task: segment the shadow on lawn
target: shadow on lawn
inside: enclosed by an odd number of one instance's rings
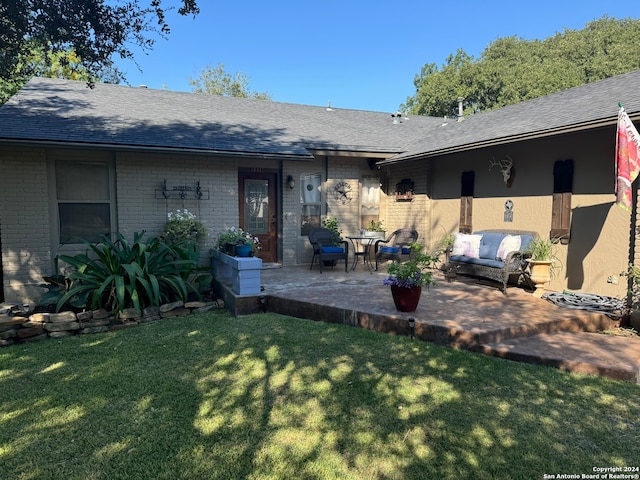
[[[553,369],[520,364],[339,325],[330,325],[268,314],[237,318],[216,315],[170,320],[124,332],[46,342],[52,345],[16,347],[0,354],[0,411],[4,412],[0,436],[2,472],[16,472],[14,478],[161,478],[184,479],[292,478],[313,479],[336,478],[540,478],[545,473],[588,473],[593,465],[632,465],[639,446],[638,407],[638,386],[595,377],[572,376]]]

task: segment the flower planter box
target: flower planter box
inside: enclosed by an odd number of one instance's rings
[[[217,250],[210,250],[211,256],[212,272],[216,281],[229,285],[234,293],[240,295],[254,295],[260,293],[261,283],[261,278],[262,260],[257,257],[236,257],[230,256]]]
[[[366,230],[362,229],[364,230],[360,230],[360,235],[367,238],[371,238],[375,240],[385,240],[386,236],[386,232],[374,231]]]

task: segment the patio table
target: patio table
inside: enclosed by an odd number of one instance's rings
[[[355,270],[359,257],[363,257],[363,262],[367,267],[370,273],[373,273],[374,269],[375,269],[370,260],[369,255],[370,249],[376,237],[356,235],[352,236],[347,236],[353,246],[354,256],[353,264],[351,270]]]

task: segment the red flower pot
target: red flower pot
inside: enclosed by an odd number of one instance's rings
[[[414,312],[417,308],[420,299],[422,287],[421,286],[409,287],[403,287],[395,285],[391,285],[391,292],[397,310],[403,312]]]

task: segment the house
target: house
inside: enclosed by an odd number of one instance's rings
[[[388,231],[405,226],[418,230],[422,242],[431,246],[446,234],[459,231],[509,227],[563,235],[560,255],[561,271],[550,287],[617,296],[625,295],[625,280],[619,277],[629,261],[630,214],[613,205],[615,133],[618,101],[622,103],[635,121],[640,117],[639,71],[456,121],[430,117],[410,116],[100,84],[91,89],[81,82],[35,78],[0,109],[0,227],[2,295],[6,301],[37,303],[43,276],[53,273],[56,254],[78,252],[77,237],[96,238],[102,233],[119,231],[129,237],[144,229],[150,236],[160,233],[170,210],[188,208],[212,230],[204,250],[214,245],[218,231],[237,224],[261,238],[263,261],[290,265],[310,263],[312,253],[305,234],[326,215],[337,217],[344,234],[355,233],[371,219],[382,219]],[[502,175],[511,160],[511,178]]]

